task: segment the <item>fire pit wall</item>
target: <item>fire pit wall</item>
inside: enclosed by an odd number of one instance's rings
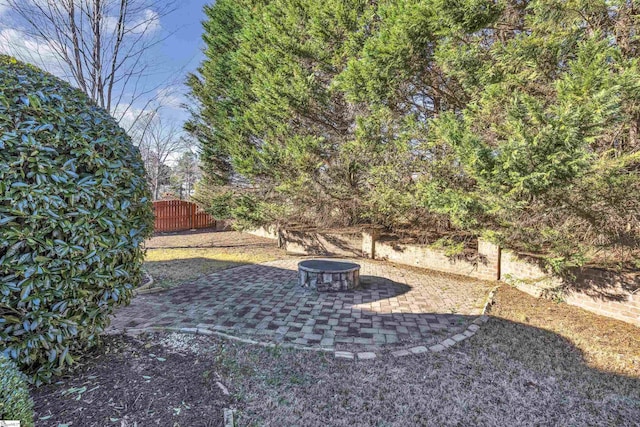
[[[305,266],[305,262],[299,263],[298,279],[298,283],[301,288],[315,289],[320,292],[337,292],[354,290],[358,288],[360,284],[359,270],[359,266],[355,264],[349,264],[352,268],[347,268],[340,272],[334,271],[325,271],[321,268],[314,266]],[[310,263],[315,261],[306,261]]]

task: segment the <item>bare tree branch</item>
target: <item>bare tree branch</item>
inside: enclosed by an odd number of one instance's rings
[[[160,187],[168,182],[170,176],[168,162],[176,155],[184,150],[187,146],[187,140],[181,125],[163,118],[159,115],[160,107],[147,112],[137,121],[137,125],[132,131],[133,140],[138,146],[145,164],[149,185],[154,198],[158,199],[160,195]]]
[[[149,88],[145,81],[154,71],[146,60],[149,51],[172,34],[161,36],[156,33],[160,24],[159,20],[177,8],[176,0],[4,0],[25,27],[21,29],[26,35],[43,44],[55,56],[62,73],[100,106],[110,111],[120,121],[124,118],[121,103],[127,101],[131,103],[152,97],[165,82]],[[145,108],[154,103],[151,99],[146,102]]]

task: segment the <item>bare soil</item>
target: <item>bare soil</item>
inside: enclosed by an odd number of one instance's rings
[[[233,404],[233,399],[225,395],[215,382],[215,374],[205,353],[199,356],[191,352],[182,352],[166,348],[151,339],[142,340],[122,336],[106,337],[102,345],[90,352],[72,374],[59,378],[58,382],[32,391],[36,409],[36,426],[76,426],[80,427],[125,426],[223,426],[223,409]]]
[[[37,412],[38,426],[56,426],[61,423],[76,426],[118,425],[207,426],[222,425],[222,408],[236,408],[236,426],[458,426],[462,425],[511,426],[565,425],[580,426],[640,426],[640,345],[638,328],[563,304],[533,298],[513,288],[504,286],[498,290],[488,323],[473,337],[442,353],[395,358],[386,354],[374,361],[337,361],[333,356],[296,350],[271,349],[228,341],[213,337],[157,333],[136,338],[108,337],[104,346],[91,353],[76,372],[57,383],[33,391]],[[227,397],[218,382],[230,393]]]

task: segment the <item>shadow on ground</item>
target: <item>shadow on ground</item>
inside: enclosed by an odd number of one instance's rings
[[[273,240],[235,231],[215,231],[208,229],[170,233],[164,233],[156,234],[144,243],[147,249],[173,248],[174,249],[197,248],[245,248],[249,250],[264,249],[277,250],[277,242]],[[281,254],[285,251],[279,251]]]
[[[582,352],[558,334],[509,320],[493,318],[475,336],[442,353],[429,353],[398,358],[388,355],[373,361],[345,361],[314,352],[267,348],[230,342],[214,337],[159,333],[133,338],[123,336],[107,337],[103,347],[90,354],[82,368],[55,384],[33,390],[38,417],[50,417],[39,425],[57,425],[61,423],[86,426],[119,425],[222,425],[222,406],[237,408],[236,425],[372,426],[456,426],[463,425],[508,426],[561,425],[586,426],[635,426],[640,421],[640,381],[638,377],[603,372],[586,364]],[[217,382],[231,393],[224,397]]]
[[[205,275],[213,273],[220,270],[246,265],[247,263],[198,257],[161,261],[146,261],[144,265],[145,270],[153,277],[155,288],[169,288]]]
[[[275,355],[263,350],[229,349],[226,354],[237,364],[224,371],[236,388],[251,397],[244,401],[241,425],[294,424],[302,419],[307,426],[320,426],[328,422],[337,426],[360,425],[472,425],[495,426],[558,425],[612,425],[629,426],[638,425],[640,418],[640,382],[638,378],[604,372],[586,365],[582,352],[561,336],[548,331],[501,319],[492,319],[477,335],[441,354],[427,354],[397,358],[388,356],[370,364],[329,360],[323,361],[317,356],[286,353]]]
[[[506,318],[493,318],[474,336],[443,352],[396,357],[384,350],[375,361],[339,361],[330,355],[238,344],[212,337],[158,334],[143,338],[153,353],[169,360],[175,356],[180,363],[170,369],[180,371],[181,363],[202,366],[202,372],[216,372],[234,397],[232,405],[240,409],[238,425],[394,425],[640,425],[640,368],[638,360],[615,372],[607,372],[602,360],[635,357],[639,354],[637,340],[634,349],[601,348],[609,354],[595,362],[592,355],[601,349],[591,348],[589,358],[574,343],[579,341],[574,333],[571,341],[552,331],[523,323],[535,315],[547,319],[549,327],[553,326],[552,306],[523,294],[522,312],[508,313],[509,301],[502,301],[493,310]],[[373,274],[363,276],[363,289],[353,293],[320,294],[295,289],[295,272],[283,268],[255,265],[220,271],[217,280],[205,278],[154,296],[151,302],[176,306],[179,318],[168,320],[174,325],[210,320],[213,314],[228,322],[226,326],[238,336],[235,326],[249,323],[250,337],[268,341],[277,337],[280,320],[299,324],[286,331],[305,340],[304,345],[321,345],[327,326],[346,326],[347,330],[337,330],[334,338],[354,339],[354,343],[333,343],[355,348],[375,345],[375,334],[386,327],[396,327],[397,342],[380,344],[388,349],[414,345],[411,327],[429,324],[430,316],[446,320],[444,330],[451,334],[449,320],[456,319],[467,322],[475,316],[453,315],[442,309],[448,293],[473,298],[473,281],[452,276],[424,273],[433,280],[422,285],[439,285],[428,292],[427,306],[409,307],[406,313],[382,313],[382,302],[410,297],[417,287]],[[586,316],[575,329],[585,337],[604,333],[595,320],[597,316],[566,306],[576,317]],[[171,344],[155,345],[168,336],[170,341],[189,340],[187,348]],[[607,331],[621,330],[627,326],[607,319]],[[190,382],[189,393],[197,393],[200,382],[196,375]],[[378,332],[367,332],[368,320],[378,322]],[[372,340],[374,344],[356,344],[355,338]],[[324,316],[337,320],[337,325],[324,324]],[[286,305],[293,300],[300,311]],[[237,278],[242,268],[250,270]],[[287,320],[293,309],[299,313]],[[335,306],[336,299],[342,300],[342,306]],[[401,329],[396,326],[406,326],[408,335]],[[296,299],[286,299],[291,291]],[[353,307],[347,314],[345,303]],[[572,327],[568,317],[566,331]],[[132,346],[142,346],[126,339]],[[145,310],[137,312],[147,318]]]
[[[248,265],[225,269],[193,280],[161,293],[137,296],[130,306],[118,310],[111,330],[155,328],[199,328],[219,331],[264,342],[289,343],[304,346],[354,350],[361,349],[375,350],[400,348],[415,345],[432,345],[463,331],[479,314],[490,288],[484,283],[441,274],[430,274],[392,266],[385,263],[363,262],[362,285],[360,289],[347,292],[320,292],[297,287],[296,260],[285,260],[267,264]],[[177,272],[181,265],[169,263],[166,269]]]

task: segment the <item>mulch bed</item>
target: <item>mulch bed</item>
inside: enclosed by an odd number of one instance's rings
[[[31,390],[36,410],[36,426],[43,426],[150,426],[224,426],[223,409],[232,406],[232,398],[224,393],[216,383],[216,375],[210,360],[188,351],[184,352],[169,350],[150,339],[137,339],[123,336],[105,337],[103,345],[90,352],[73,374],[62,378],[57,383]]]
[[[383,426],[478,425],[488,426],[521,425],[640,425],[640,347],[635,326],[600,317],[571,306],[534,298],[504,285],[498,291],[490,312],[491,320],[473,337],[441,353],[394,358],[388,354],[373,361],[343,361],[324,354],[241,344],[215,337],[165,333],[147,334],[137,338],[122,336],[105,337],[103,345],[87,354],[76,371],[54,384],[31,390],[35,402],[37,426],[223,426],[224,408],[236,409],[236,425],[267,426],[302,425],[306,427],[377,425]]]

